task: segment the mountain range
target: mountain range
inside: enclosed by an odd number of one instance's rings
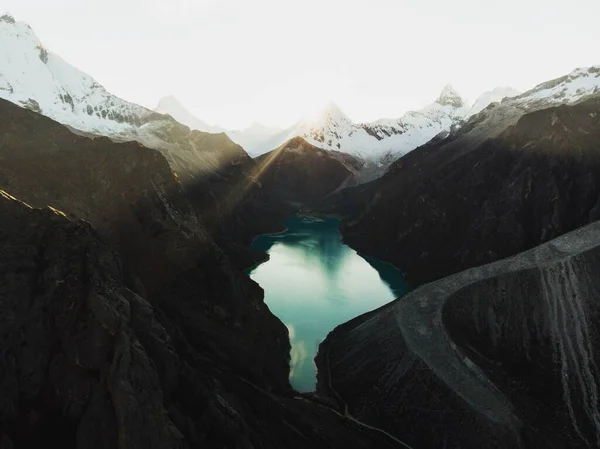
[[[398,118],[357,125],[332,103],[318,117],[277,132],[255,123],[249,130],[221,132],[196,118],[171,97],[152,110],[114,97],[96,81],[45,49],[29,27],[5,14],[0,25],[0,448],[58,447],[84,449],[331,448],[593,449],[600,447],[600,121],[600,66],[581,68],[520,94],[509,88],[495,88],[470,105],[448,85],[432,105]],[[292,329],[270,311],[261,288],[245,271],[269,256],[249,245],[258,234],[278,234],[284,227],[284,219],[296,213],[318,219],[322,215],[339,217],[343,242],[364,257],[394,264],[415,290],[407,295],[337,326],[318,347],[316,392],[299,393],[289,383]],[[263,142],[269,151],[252,159],[244,149]],[[363,173],[377,164],[383,169],[367,183]]]
[[[442,90],[436,101],[418,111],[410,111],[398,119],[382,119],[368,123],[355,123],[333,102],[328,103],[315,118],[301,120],[287,129],[279,130],[252,127],[242,131],[226,132],[230,138],[241,145],[253,156],[261,155],[278,147],[294,137],[302,137],[310,144],[323,149],[341,151],[355,156],[369,162],[382,162],[399,157],[427,142],[441,133],[449,132],[452,127],[458,125],[486,107],[491,103],[501,101],[504,97],[519,95],[518,91],[508,87],[495,89],[485,93],[477,99],[473,105],[469,105],[452,86],[446,85]],[[171,109],[161,108],[156,111],[168,113],[174,117],[191,117],[190,112],[181,113],[179,106]]]
[[[421,110],[409,112],[399,119],[384,119],[371,123],[356,124],[334,104],[330,103],[316,119],[305,119],[284,130],[273,129],[256,123],[244,130],[230,130],[210,125],[194,116],[172,95],[160,100],[154,111],[112,95],[95,80],[46,49],[29,26],[6,15],[0,18],[0,97],[41,113],[79,131],[93,135],[103,135],[119,141],[136,140],[146,145],[159,148],[168,153],[174,150],[171,140],[164,135],[174,132],[173,127],[180,133],[186,132],[176,124],[182,124],[191,129],[209,133],[224,133],[254,156],[269,152],[293,137],[303,137],[311,144],[324,149],[345,152],[369,161],[379,161],[400,156],[425,143],[440,133],[445,132],[491,102],[500,100],[503,96],[517,94],[513,89],[497,89],[480,97],[472,108],[449,86],[445,87],[435,102]],[[193,154],[182,151],[177,157],[167,156],[179,164],[197,166],[194,137],[190,135],[188,148]],[[215,161],[207,160],[208,164],[214,165]]]
[[[170,96],[161,99],[154,111],[112,95],[95,80],[47,50],[28,25],[5,15],[0,20],[0,97],[46,115],[83,133],[106,136],[119,141],[136,140],[146,145],[161,149],[183,172],[202,171],[207,166],[218,166],[220,162],[218,153],[197,152],[198,146],[212,145],[211,139],[222,143],[225,134],[234,142],[240,144],[250,155],[255,156],[271,151],[294,137],[302,137],[310,144],[323,149],[346,152],[368,162],[375,162],[386,166],[394,160],[435,138],[445,136],[493,103],[512,96],[514,105],[527,110],[553,104],[573,102],[598,88],[594,68],[577,70],[561,78],[542,84],[523,94],[509,87],[496,88],[483,94],[472,104],[467,103],[450,85],[445,86],[436,100],[420,110],[408,112],[398,119],[382,119],[369,123],[355,123],[334,103],[328,104],[317,118],[302,120],[287,129],[279,130],[256,123],[244,130],[230,130],[210,125],[191,114],[178,99]],[[194,130],[212,134],[222,134],[216,140],[205,135],[200,144]],[[169,134],[187,134],[187,139],[172,139]]]
[[[92,77],[82,72],[45,48],[28,24],[16,21],[9,15],[0,16],[0,97],[56,120],[83,135],[108,137],[115,141],[137,141],[162,152],[182,179],[197,177],[202,173],[247,156],[240,146],[235,144],[224,134],[212,134],[193,130],[169,116],[127,101],[111,94]]]

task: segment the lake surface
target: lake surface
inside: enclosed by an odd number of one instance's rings
[[[320,343],[335,326],[378,307],[410,291],[400,272],[390,265],[374,259],[362,257],[355,251],[341,242],[338,219],[301,217],[295,216],[286,221],[287,231],[281,234],[260,236],[253,243],[252,247],[266,252],[271,256],[268,261],[252,269],[249,274],[265,291],[265,301],[271,310],[288,327],[292,349],[290,380],[293,387],[300,392],[314,391],[316,376],[314,360]]]

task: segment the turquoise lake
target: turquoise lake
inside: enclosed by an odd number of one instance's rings
[[[392,266],[377,260],[360,256],[357,252],[341,242],[338,219],[294,216],[286,221],[287,230],[281,234],[260,236],[253,243],[253,248],[268,252],[270,259],[254,268],[248,273],[265,291],[265,301],[271,310],[289,329],[291,345],[291,365],[290,380],[293,387],[300,392],[314,391],[316,376],[314,360],[320,343],[336,326],[405,294],[410,290],[400,272]]]

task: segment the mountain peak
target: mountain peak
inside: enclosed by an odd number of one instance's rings
[[[446,84],[442,90],[435,103],[445,106],[451,106],[456,108],[460,108],[466,106],[464,99],[460,95],[450,84]]]
[[[312,120],[316,123],[335,122],[339,123],[346,122],[351,122],[351,121],[336,103],[332,101],[330,101],[322,108],[317,116],[316,120]]]
[[[10,14],[8,13],[6,13],[1,16],[0,17],[0,22],[6,22],[11,24],[15,24],[16,22],[15,18]]]
[[[185,109],[185,108],[181,103],[174,95],[170,94],[160,99],[156,108],[154,109],[158,112],[166,111],[174,106],[178,108]],[[164,113],[169,113],[168,111]]]

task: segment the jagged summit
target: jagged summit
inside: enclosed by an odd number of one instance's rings
[[[459,108],[467,106],[466,102],[456,90],[449,84],[445,85],[440,94],[436,100],[435,103],[439,104],[443,106],[450,106],[455,108]]]
[[[15,18],[9,13],[7,12],[0,16],[0,22],[4,22],[12,24],[15,24],[16,22]]]

